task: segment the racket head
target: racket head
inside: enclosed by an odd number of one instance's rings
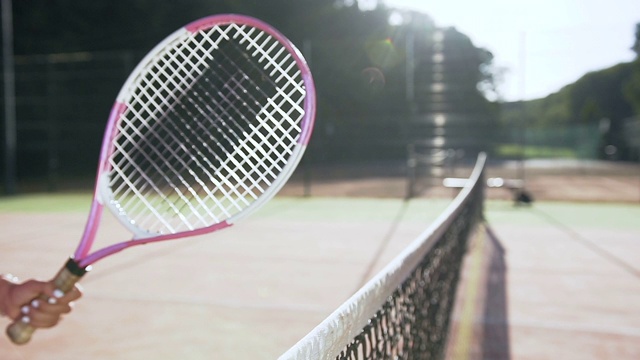
[[[209,232],[231,225],[261,206],[277,193],[294,171],[305,150],[311,134],[315,117],[315,89],[310,70],[301,53],[286,37],[269,25],[255,18],[236,14],[211,16],[191,23],[171,34],[148,53],[133,71],[123,86],[111,111],[102,146],[92,213],[100,213],[99,206],[106,206],[133,235],[133,240],[117,246],[113,251],[139,243],[164,240]],[[87,229],[75,258],[85,257],[95,232]]]

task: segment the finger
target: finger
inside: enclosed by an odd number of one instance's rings
[[[41,313],[52,314],[57,314],[57,315],[69,313],[72,309],[72,302],[62,301],[62,298],[57,298],[53,297],[46,301],[40,301],[38,305],[34,310]]]
[[[44,293],[48,297],[50,302],[56,303],[61,302],[65,302],[67,303],[79,299],[82,295],[81,288],[76,284],[72,289],[65,293],[59,289],[56,289],[54,284],[48,284]]]
[[[21,310],[21,314],[16,320],[30,325],[36,328],[46,328],[54,326],[57,324],[60,318],[60,314],[40,311],[42,310],[28,306],[23,306]]]
[[[38,328],[49,328],[54,326],[58,324],[61,319],[60,314],[52,313],[47,313],[39,311],[34,311],[28,315],[24,315],[20,321],[27,322],[32,326]]]
[[[59,300],[68,303],[79,299],[82,295],[82,290],[80,286],[76,285]]]
[[[52,304],[48,302],[35,300],[28,306],[24,306],[22,309],[22,314],[20,321],[26,322],[35,327],[44,328],[51,327],[57,324],[60,320],[61,315],[69,313],[72,308],[72,303],[60,303]]]

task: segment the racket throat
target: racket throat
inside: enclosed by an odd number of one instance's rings
[[[80,280],[81,277],[92,269],[90,265],[85,267],[81,266],[79,262],[78,262],[72,257],[70,257],[58,274],[55,278],[62,277],[66,279],[61,279],[61,281],[73,281],[73,284]],[[70,280],[65,280],[68,278]],[[69,289],[73,288],[71,286]]]

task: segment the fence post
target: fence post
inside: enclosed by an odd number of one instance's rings
[[[16,155],[17,141],[16,122],[15,99],[15,69],[13,47],[13,35],[12,0],[3,0],[1,5],[2,11],[3,54],[4,96],[5,136],[5,194],[12,195],[16,193]]]

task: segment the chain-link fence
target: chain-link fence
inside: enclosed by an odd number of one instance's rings
[[[45,187],[54,191],[62,181],[68,181],[72,178],[91,176],[96,166],[101,139],[110,108],[122,84],[138,60],[139,54],[123,51],[102,53],[92,52],[22,56],[16,56],[15,61],[16,153],[17,177],[23,186]],[[2,138],[6,137],[3,128]]]

